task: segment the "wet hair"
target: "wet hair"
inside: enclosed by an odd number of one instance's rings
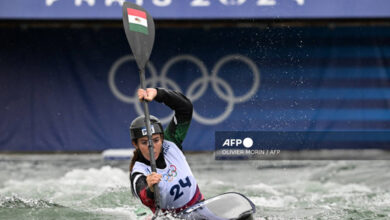
[[[136,162],[138,158],[140,153],[138,149],[135,149],[133,152],[133,156],[130,163],[129,169],[130,173],[131,173],[135,163]]]

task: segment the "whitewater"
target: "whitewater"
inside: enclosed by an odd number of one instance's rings
[[[202,193],[208,198],[226,192],[239,192],[245,195],[255,203],[257,211],[254,219],[390,219],[390,160],[276,160],[216,161],[212,153],[188,154],[187,159],[197,180]],[[8,155],[3,153],[0,157],[0,219],[109,219],[147,219],[151,213],[131,194],[128,168],[129,160],[111,161],[103,160],[101,154]],[[146,211],[147,215],[139,215]]]

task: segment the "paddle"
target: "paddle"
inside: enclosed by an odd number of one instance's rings
[[[146,89],[145,80],[145,66],[148,61],[153,47],[155,35],[155,28],[153,19],[147,11],[138,5],[127,2],[123,3],[123,23],[126,36],[139,69],[141,88]],[[152,172],[156,172],[156,162],[154,158],[154,154],[151,130],[150,129],[150,116],[149,111],[148,104],[145,100],[143,103],[145,116],[146,120],[146,125],[148,140],[148,145],[150,156],[150,160]],[[160,209],[159,189],[156,183],[154,186],[154,193],[156,210],[155,214],[152,219],[155,219]]]

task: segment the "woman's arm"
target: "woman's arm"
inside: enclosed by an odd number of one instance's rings
[[[189,128],[192,117],[193,110],[193,106],[190,100],[180,92],[170,90],[162,88],[157,88],[157,96],[153,99],[158,102],[163,103],[176,112],[174,116],[167,127],[164,132],[164,138],[175,143],[182,151],[182,144]]]
[[[154,194],[152,190],[150,189],[153,189],[153,185],[158,183],[161,179],[161,174],[153,173],[147,176],[141,173],[137,172],[131,174],[130,179],[131,184],[131,188],[133,195],[139,198],[144,205],[148,207],[154,212],[155,210]]]

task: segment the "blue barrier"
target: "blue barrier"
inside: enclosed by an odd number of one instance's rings
[[[390,2],[387,0],[343,0],[341,4],[339,0],[236,0],[188,0],[184,1],[166,0],[134,0],[128,1],[141,5],[150,12],[152,16],[158,19],[229,19],[236,18],[240,19],[245,18],[249,19],[258,18],[367,18],[389,18]],[[121,19],[121,6],[124,0],[12,0],[12,1],[0,1],[0,18],[15,19]]]
[[[214,150],[214,132],[219,131],[388,131],[390,127],[389,102],[390,31],[388,27],[357,27],[353,28],[284,28],[261,29],[253,28],[177,29],[171,28],[157,29],[155,46],[147,72],[150,86],[162,86],[180,90],[194,102],[194,117],[183,146],[187,151]],[[139,80],[137,68],[130,55],[130,49],[121,28],[84,29],[3,28],[0,32],[0,87],[0,151],[98,151],[110,148],[129,148],[130,144],[128,128],[132,119],[142,112],[135,95]],[[170,110],[152,102],[150,112],[166,122],[170,119]]]

